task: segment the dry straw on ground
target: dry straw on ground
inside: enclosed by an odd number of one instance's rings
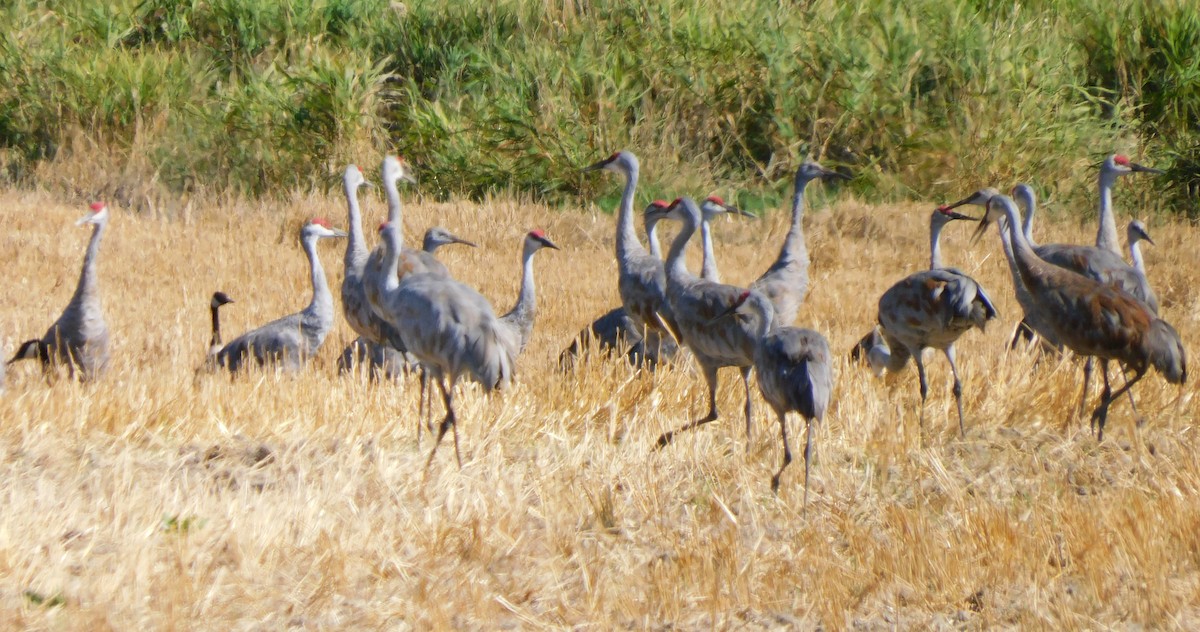
[[[437,222],[482,246],[443,250],[450,270],[506,309],[516,295],[520,236],[538,226],[565,249],[537,255],[541,318],[514,389],[489,401],[472,389],[460,398],[465,467],[442,451],[424,483],[419,475],[430,441],[415,446],[416,380],[385,387],[335,376],[334,358],[351,333],[341,321],[318,358],[302,376],[193,377],[207,344],[209,294],[221,288],[239,301],[225,310],[227,336],[305,305],[310,291],[295,233],[302,219],[320,214],[344,226],[344,205],[334,196],[296,199],[266,208],[195,208],[188,222],[149,219],[116,209],[102,252],[101,277],[113,338],[114,367],[99,385],[45,384],[31,364],[12,366],[0,407],[0,617],[11,628],[148,629],[662,628],[816,628],[841,629],[1140,626],[1187,629],[1200,625],[1200,477],[1193,382],[1179,389],[1152,375],[1135,389],[1146,424],[1136,429],[1127,402],[1116,404],[1102,446],[1071,413],[1078,396],[1079,364],[1004,351],[1019,313],[995,235],[969,247],[970,225],[950,225],[945,235],[948,260],[989,287],[1002,314],[998,324],[961,340],[968,435],[959,439],[945,360],[933,358],[927,428],[918,431],[915,370],[878,381],[844,354],[873,321],[876,299],[891,282],[926,265],[928,207],[816,203],[807,221],[813,283],[797,324],[821,330],[838,352],[834,404],[817,438],[812,505],[801,516],[802,467],[790,468],[776,497],[768,481],[780,458],[777,426],[757,398],[755,435],[746,454],[736,373],[724,374],[719,403],[727,417],[657,453],[649,450],[656,435],[704,412],[704,382],[687,368],[639,376],[618,363],[596,361],[567,376],[555,372],[557,353],[588,320],[617,302],[611,216],[506,203],[408,206],[407,240]],[[70,224],[82,210],[42,194],[0,193],[6,227],[0,249],[7,309],[0,321],[0,341],[8,354],[22,338],[41,335],[72,292],[87,232]],[[1148,263],[1165,311],[1194,353],[1200,333],[1198,230],[1181,224],[1152,223]],[[771,261],[785,230],[784,212],[757,222],[721,221],[715,230],[726,282],[747,283]],[[1090,241],[1091,225],[1045,225],[1041,241]],[[340,283],[341,244],[320,247],[332,285]],[[385,212],[378,197],[366,197],[366,226]]]

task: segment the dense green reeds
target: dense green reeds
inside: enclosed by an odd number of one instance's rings
[[[353,159],[373,163],[384,148],[405,153],[420,169],[422,193],[439,197],[507,192],[553,202],[595,198],[608,181],[581,177],[577,168],[619,147],[642,154],[648,191],[722,187],[748,204],[774,204],[788,185],[787,173],[801,156],[814,155],[860,174],[851,186],[868,198],[952,196],[978,184],[1031,180],[1048,195],[1079,207],[1095,184],[1090,164],[1117,150],[1170,171],[1157,185],[1127,192],[1149,206],[1196,214],[1200,168],[1200,10],[1186,0],[1140,3],[1081,0],[1010,2],[991,0],[834,1],[698,0],[432,0],[403,3],[384,0],[10,0],[0,10],[0,162],[7,180],[137,196],[177,195],[200,188],[250,196],[332,185],[338,165]]]

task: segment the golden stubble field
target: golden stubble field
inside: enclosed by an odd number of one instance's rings
[[[323,214],[344,228],[345,206],[338,194],[255,205],[196,205],[186,220],[154,220],[117,208],[102,248],[102,286],[113,339],[114,367],[99,384],[45,383],[32,363],[11,366],[0,412],[0,616],[8,628],[72,629],[823,628],[829,629],[1139,627],[1193,629],[1200,624],[1200,467],[1193,379],[1180,389],[1152,374],[1135,389],[1146,424],[1136,429],[1127,401],[1115,404],[1102,446],[1073,414],[1079,383],[1078,363],[1004,350],[1019,312],[995,234],[970,247],[971,224],[950,224],[943,243],[949,261],[987,286],[1001,311],[1000,323],[960,341],[968,435],[958,437],[947,364],[932,354],[927,429],[918,430],[916,370],[877,380],[845,354],[873,322],[877,298],[894,280],[928,265],[928,205],[872,206],[811,196],[807,227],[813,287],[796,323],[825,333],[837,353],[833,405],[816,438],[812,501],[802,514],[803,462],[789,468],[777,497],[768,484],[781,456],[776,422],[756,393],[756,428],[748,455],[740,418],[741,384],[727,368],[719,396],[724,418],[656,453],[649,449],[660,432],[704,413],[705,387],[690,367],[638,375],[620,363],[595,361],[566,376],[555,371],[558,353],[584,324],[617,302],[612,217],[595,211],[563,212],[508,202],[406,206],[406,242],[437,222],[482,246],[441,251],[450,270],[506,310],[517,293],[520,237],[539,226],[564,249],[537,255],[540,319],[514,389],[488,401],[472,388],[459,398],[465,466],[456,468],[451,450],[441,450],[426,481],[420,473],[431,439],[415,445],[416,380],[385,386],[336,376],[334,360],[352,332],[340,321],[317,359],[303,375],[193,376],[208,342],[208,296],[219,288],[238,300],[223,311],[227,337],[306,305],[311,291],[296,233],[302,220]],[[41,193],[0,192],[4,309],[0,337],[6,356],[23,339],[41,336],[73,291],[88,231],[71,225],[84,208]],[[1168,318],[1194,353],[1200,330],[1198,229],[1179,223],[1151,222],[1147,264]],[[758,221],[720,221],[715,230],[725,282],[748,283],[773,260],[786,228],[786,212]],[[1072,222],[1042,226],[1041,241],[1089,242],[1095,226]],[[319,249],[336,296],[344,243],[324,241]],[[378,193],[364,195],[368,241],[385,211]]]

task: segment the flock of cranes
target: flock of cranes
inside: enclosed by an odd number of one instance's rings
[[[751,372],[757,372],[759,391],[779,419],[784,461],[772,477],[773,490],[792,459],[786,417],[793,412],[805,418],[805,503],[814,424],[822,421],[833,390],[830,345],[818,331],[791,326],[809,290],[809,258],[803,229],[804,191],[812,180],[850,177],[807,160],[796,171],[790,225],[775,262],[746,288],[720,282],[709,222],[723,213],[754,217],[713,195],[698,204],[690,197],[650,203],[642,214],[649,248],[643,246],[635,230],[634,205],[640,166],[635,154],[623,150],[586,168],[585,172],[605,170],[624,176],[625,184],[617,214],[615,248],[621,304],[589,324],[559,358],[565,368],[587,349],[624,355],[632,363],[649,369],[692,355],[708,387],[708,414],[662,434],[654,447],[661,450],[682,433],[719,419],[716,397],[720,367],[737,367],[745,390],[744,417],[749,451],[752,428]],[[1122,259],[1112,205],[1112,187],[1120,176],[1156,172],[1114,154],[1100,168],[1100,225],[1095,246],[1035,243],[1032,233],[1037,201],[1030,186],[1017,184],[1009,197],[987,187],[930,215],[930,267],[895,282],[879,299],[876,327],[855,346],[850,356],[867,362],[878,375],[902,370],[911,358],[919,376],[922,426],[928,389],[923,350],[941,350],[951,366],[960,433],[966,433],[955,345],[972,328],[982,329],[998,315],[984,288],[960,270],[943,265],[939,238],[944,227],[956,221],[978,221],[976,240],[995,222],[1023,317],[1012,344],[1035,339],[1046,353],[1068,349],[1085,358],[1082,411],[1094,360],[1099,360],[1105,389],[1091,418],[1101,440],[1109,407],[1154,368],[1173,384],[1186,381],[1186,355],[1177,331],[1158,316],[1159,303],[1146,278],[1139,241],[1153,243],[1141,222],[1130,222],[1127,233],[1132,264]],[[453,429],[456,459],[461,463],[454,397],[456,384],[466,378],[488,393],[513,381],[518,357],[529,343],[537,316],[533,256],[542,248],[559,248],[540,229],[523,237],[520,288],[514,307],[500,315],[480,292],[453,277],[435,255],[439,247],[452,244],[475,245],[438,226],[427,231],[420,251],[404,246],[399,182],[416,182],[406,161],[389,155],[382,162],[381,179],[388,204],[388,220],[379,226],[380,244],[368,252],[357,191],[370,184],[354,164],[342,174],[349,230],[336,230],[323,218],[314,218],[299,231],[311,274],[312,298],[307,307],[222,343],[219,309],[234,300],[219,291],[211,299],[212,337],[202,370],[237,372],[250,365],[299,370],[318,350],[336,322],[334,302],[316,247],[320,239],[347,238],[341,293],[342,314],[358,336],[338,359],[340,373],[364,366],[374,380],[419,371],[422,385],[416,431],[431,427],[430,379],[438,386],[445,410],[425,466],[429,467],[445,434]],[[93,226],[77,289],[60,317],[41,338],[23,342],[10,362],[37,358],[48,371],[58,366],[85,381],[99,378],[109,361],[109,339],[96,278],[96,257],[110,215],[106,204],[96,203],[79,223]],[[701,234],[703,265],[699,277],[688,270],[685,254],[697,229]],[[662,220],[681,223],[664,258],[656,232]],[[1120,364],[1125,383],[1113,391],[1107,368],[1112,360]],[[984,207],[983,218],[970,217],[954,209],[971,205]],[[1014,198],[1026,208],[1023,219]]]

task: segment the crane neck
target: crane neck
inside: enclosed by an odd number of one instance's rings
[[[1037,205],[1033,199],[1026,199],[1026,209],[1022,224],[1023,232],[1025,239],[1032,247],[1036,248],[1037,244],[1034,239],[1033,234],[1033,228]]]
[[[382,179],[388,208],[388,222],[394,225],[398,233],[400,239],[399,243],[403,243],[402,205],[397,183],[395,179],[386,177]]]
[[[381,267],[382,273],[378,278],[379,287],[384,292],[394,291],[399,285],[398,265],[400,254],[400,247],[393,232],[389,230],[383,233]]]
[[[639,167],[634,164],[626,174],[626,182],[618,210],[616,240],[616,254],[619,261],[625,261],[633,255],[644,251],[636,235],[633,216],[634,211],[633,206],[635,193],[639,176]]]
[[[715,258],[710,223],[708,219],[704,218],[701,223],[701,231],[703,252],[702,269],[702,278],[715,283],[720,283],[720,277]]]
[[[930,269],[934,270],[943,268],[944,264],[941,256],[940,241],[941,232],[946,222],[935,219],[930,224],[930,244],[931,248]]]
[[[215,304],[210,306],[211,313],[212,333],[210,344],[210,347],[216,347],[222,344],[220,329],[219,310],[219,306]]]
[[[1145,266],[1138,239],[1129,239],[1129,248],[1133,267],[1145,277]]]
[[[358,187],[346,184],[344,190],[348,208],[349,233],[344,261],[347,276],[353,271],[360,272],[365,265],[368,254],[362,224],[361,214],[357,191]]]
[[[333,300],[324,271],[317,252],[318,237],[314,236],[304,240],[303,245],[306,254],[309,260],[313,294],[311,302],[305,311],[306,314],[323,317],[328,315],[331,319],[333,310]]]
[[[1030,289],[1030,293],[1035,293],[1033,287],[1040,285],[1036,272],[1045,262],[1038,257],[1024,237],[1021,227],[1020,218],[1014,204],[1000,204],[1004,212],[1008,227],[1001,227],[1003,241],[1003,231],[1007,230],[1011,249],[1013,262],[1025,287]]]
[[[1097,247],[1108,250],[1120,256],[1121,253],[1112,203],[1112,190],[1116,177],[1106,170],[1102,169],[1098,178],[1099,186],[1099,226],[1096,241]]]
[[[95,296],[98,286],[97,261],[100,244],[109,220],[105,219],[94,225],[93,231],[86,250],[77,287],[71,302],[76,303]]]
[[[760,341],[770,333],[774,325],[774,307],[767,297],[756,292],[752,292],[751,296],[747,300],[759,317],[757,324],[756,339]]]
[[[530,243],[527,239],[522,254],[522,275],[519,292],[516,303],[510,313],[523,322],[529,319],[531,320],[536,309],[536,300],[533,261],[534,255],[539,249],[536,244]]]
[[[778,259],[780,261],[791,259],[807,259],[807,254],[803,226],[804,200],[805,192],[810,180],[798,177],[795,181],[791,212],[791,223],[787,234],[784,240]]]
[[[650,255],[659,260],[663,258],[660,242],[657,233],[657,221],[646,222],[646,231]]]
[[[670,246],[665,264],[668,280],[674,283],[682,283],[687,281],[690,276],[687,269],[685,256],[688,243],[695,232],[699,219],[693,209],[689,210],[685,207],[681,229]]]

